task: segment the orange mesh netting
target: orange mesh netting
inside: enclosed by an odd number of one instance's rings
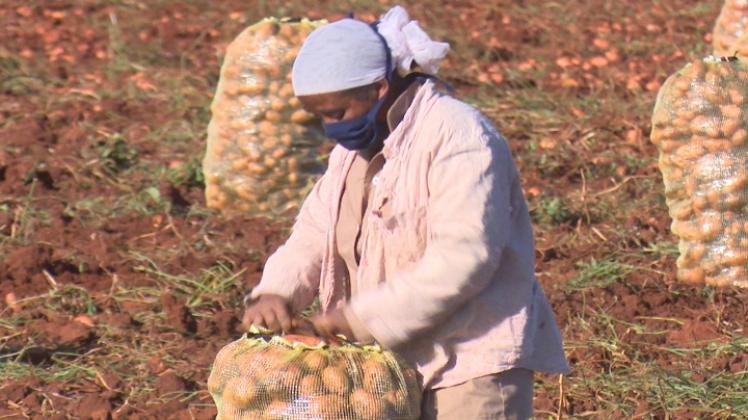
[[[658,95],[653,115],[651,140],[659,149],[659,165],[664,179],[666,199],[672,221],[671,229],[680,239],[677,278],[682,281],[720,285],[748,285],[746,270],[748,263],[748,161],[748,120],[746,116],[748,92],[748,68],[738,59],[708,57],[694,62],[668,78]]]
[[[218,408],[218,419],[272,419],[299,420],[303,419],[360,420],[390,419],[395,420],[418,419],[420,415],[420,401],[421,393],[414,370],[405,366],[394,354],[376,346],[361,346],[345,343],[330,345],[316,338],[296,336],[272,337],[256,335],[246,336],[225,346],[217,355],[208,382],[208,388]]]
[[[300,101],[294,97],[290,76],[291,67],[305,36],[325,22],[304,20],[295,21],[266,18],[244,30],[228,47],[220,78],[211,108],[212,117],[208,127],[207,149],[203,164],[206,183],[207,206],[227,212],[246,212],[273,216],[297,207],[324,168],[318,152],[326,140],[318,121],[310,114],[301,109]]]
[[[715,55],[722,56],[731,56],[736,52],[739,41],[744,35],[748,35],[748,0],[726,0],[713,30],[713,46]]]

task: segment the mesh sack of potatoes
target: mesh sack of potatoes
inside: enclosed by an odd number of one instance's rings
[[[203,164],[206,183],[206,200],[208,207],[219,209],[225,213],[247,213],[270,216],[281,214],[297,206],[324,169],[319,157],[326,144],[323,130],[316,119],[302,109],[298,99],[294,97],[290,74],[291,66],[304,39],[315,28],[322,25],[324,21],[295,20],[267,18],[247,28],[231,42],[227,49],[215,95],[211,107],[212,116],[208,128],[207,149]]]
[[[744,59],[748,58],[748,30],[733,44],[731,48],[729,48],[730,54]]]
[[[748,285],[748,206],[748,101],[748,66],[735,58],[709,57],[687,65],[681,70],[667,79],[659,93],[653,114],[651,140],[659,149],[659,166],[664,179],[666,200],[672,220],[671,230],[680,238],[677,265],[677,278],[686,282],[744,286]]]
[[[724,56],[734,55],[736,42],[744,35],[748,33],[748,0],[726,0],[714,27],[712,40],[715,55]]]
[[[420,391],[414,370],[405,366],[394,354],[377,346],[360,346],[342,342],[332,345],[314,337],[293,335],[280,336],[246,335],[221,349],[215,359],[208,381],[208,389],[218,408],[218,420],[239,419],[282,419],[286,420],[319,419],[341,420],[418,419],[420,414]]]

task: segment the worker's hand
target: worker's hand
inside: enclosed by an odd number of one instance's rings
[[[354,334],[342,310],[335,309],[327,313],[313,316],[310,320],[317,334],[326,337],[333,337],[339,334],[344,336],[350,340],[354,340]]]
[[[253,325],[270,329],[275,332],[285,332],[291,330],[293,323],[292,315],[289,309],[288,301],[283,297],[277,295],[269,294],[260,296],[252,304],[247,307],[242,318],[242,324],[245,329],[249,329]]]

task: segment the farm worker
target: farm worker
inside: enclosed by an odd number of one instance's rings
[[[305,109],[320,117],[327,135],[337,141],[326,171],[305,200],[288,240],[268,259],[260,282],[247,297],[243,324],[264,326],[277,331],[290,329],[299,322],[293,317],[319,297],[321,314],[312,319],[315,330],[323,334],[342,334],[362,342],[375,341],[395,351],[418,370],[424,391],[422,413],[424,419],[528,418],[532,415],[533,371],[566,372],[568,368],[552,310],[534,274],[534,244],[528,211],[508,145],[489,120],[472,107],[438,90],[438,83],[431,77],[448,51],[448,44],[432,41],[402,7],[394,7],[374,26],[354,19],[344,19],[314,30],[302,45],[291,72],[294,90]],[[411,72],[416,65],[425,73]]]

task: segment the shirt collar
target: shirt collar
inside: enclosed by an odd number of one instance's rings
[[[386,117],[389,130],[391,133],[395,128],[403,119],[407,111],[414,99],[418,90],[423,83],[423,80],[418,79],[409,85],[403,93],[401,93],[391,106],[387,113]]]

